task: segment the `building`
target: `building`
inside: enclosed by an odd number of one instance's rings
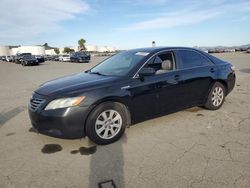
[[[0,46],[0,56],[13,55],[15,55],[19,53],[31,53],[33,55],[45,55],[45,47],[43,46],[23,46],[11,48],[8,46]]]
[[[19,49],[18,47],[14,48],[11,48],[10,51],[10,55],[16,55],[18,53]]]
[[[98,46],[98,50],[97,51],[101,53],[104,52],[108,52],[108,50],[107,46]]]
[[[13,55],[15,55],[19,53],[30,53],[33,55],[56,55],[54,49],[45,50],[45,47],[43,46],[36,45],[32,46],[22,46],[11,48],[8,46],[0,46],[0,56]],[[111,52],[115,52],[116,50],[116,48],[115,47],[107,46],[87,45],[86,46],[86,51],[93,53],[99,52],[100,53]],[[69,48],[75,51],[75,52],[79,51],[79,47],[77,46],[66,46]],[[64,47],[60,48],[59,49],[60,54],[64,54]]]
[[[109,46],[107,48],[109,53],[110,52],[115,52],[116,50],[116,48],[114,47]]]
[[[45,55],[57,55],[54,50],[55,49],[48,49],[50,50],[45,50]]]
[[[0,46],[0,56],[5,56],[10,55],[10,50],[9,46]]]
[[[45,55],[45,47],[43,46],[22,46],[18,47],[18,53],[31,53],[33,55]]]
[[[97,52],[98,50],[98,49],[97,45],[86,45],[86,51],[91,52]]]

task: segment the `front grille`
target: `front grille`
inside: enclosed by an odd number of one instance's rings
[[[30,108],[34,111],[35,111],[46,101],[44,99],[34,98],[33,97],[30,101]]]

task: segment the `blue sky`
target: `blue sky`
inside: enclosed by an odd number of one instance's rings
[[[0,3],[1,10],[0,15],[0,45],[13,45],[17,44],[26,45],[43,44],[46,42],[53,46],[61,47],[71,45],[76,45],[79,38],[84,38],[90,44],[114,46],[120,49],[125,49],[150,46],[153,39],[158,46],[209,46],[224,45],[229,46],[246,44],[250,44],[250,1],[248,0],[186,0],[116,0],[38,0],[1,0]]]

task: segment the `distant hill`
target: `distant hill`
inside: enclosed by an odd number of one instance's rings
[[[56,49],[56,47],[49,46],[49,44],[47,43],[42,44],[44,45],[37,45],[40,46],[44,46],[45,47],[45,51],[46,50]]]
[[[246,44],[248,45],[241,45],[240,48],[250,48],[250,44]]]
[[[55,49],[58,47],[52,47],[48,45],[34,45],[37,46],[44,46],[45,48],[45,50]],[[17,48],[21,46],[22,45],[12,45],[8,47],[11,49],[14,48]]]
[[[233,46],[208,46],[210,47],[206,46],[203,46],[199,47],[198,48],[202,49],[209,49],[207,50],[212,49],[234,49],[241,48],[245,49],[250,48],[250,44],[245,44],[247,45]],[[197,45],[196,47],[195,45],[195,48],[197,48]]]
[[[56,47],[52,47],[48,45],[41,45],[39,46],[44,46],[45,47],[45,51],[46,50],[56,49]]]
[[[20,47],[20,45],[13,45],[8,47],[11,48],[9,49],[16,48]]]

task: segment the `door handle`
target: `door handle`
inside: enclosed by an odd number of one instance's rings
[[[179,81],[180,77],[179,75],[175,75],[174,78],[176,81]]]
[[[213,73],[215,72],[215,69],[214,68],[210,68],[210,72]]]

